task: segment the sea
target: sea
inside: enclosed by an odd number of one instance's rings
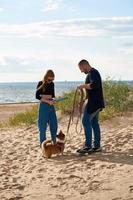
[[[37,82],[18,82],[16,83],[0,83],[0,102],[1,104],[10,103],[14,103],[31,102],[37,102],[37,99],[35,99],[36,88],[37,86]],[[61,96],[62,96],[64,92],[68,92],[74,89],[77,89],[75,88],[83,82],[78,81],[74,82],[69,81],[65,81],[63,82],[55,82],[55,91],[56,97]]]
[[[13,82],[11,83],[0,83],[0,104],[13,103],[31,102],[37,102],[37,100],[35,98],[36,89],[37,85],[37,82],[19,82],[15,83]],[[72,90],[75,90],[77,86],[83,83],[84,82],[78,81],[73,82],[71,81],[65,81],[61,82],[55,82],[55,91],[56,97],[61,96],[62,96],[64,92],[68,92]],[[132,85],[133,87],[133,81],[121,81],[129,85]]]

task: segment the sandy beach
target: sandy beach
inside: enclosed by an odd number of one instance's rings
[[[83,130],[81,134],[75,133],[75,123],[72,124],[68,136],[67,134],[65,151],[63,156],[54,156],[50,159],[46,159],[42,157],[38,141],[38,132],[37,125],[25,126],[13,128],[1,128],[0,131],[0,178],[0,200],[17,200],[21,199],[28,200],[101,200],[133,200],[133,113],[128,113],[127,115],[110,119],[101,124],[102,138],[102,144],[103,150],[101,153],[97,153],[85,156],[79,156],[75,150],[83,145],[84,137]],[[60,128],[65,134],[69,117],[63,116],[59,121],[59,130]],[[0,119],[3,119],[2,108],[1,111]],[[6,108],[5,110],[11,114],[11,110]],[[49,138],[49,129],[46,134]],[[5,115],[6,120],[10,115]]]
[[[37,103],[22,103],[24,104],[20,103],[16,103],[12,104],[10,103],[2,104],[1,102],[0,107],[0,122],[4,121],[9,119],[9,117],[14,115],[15,114],[20,112],[24,112],[31,109],[33,105],[37,105]]]

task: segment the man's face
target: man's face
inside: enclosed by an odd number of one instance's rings
[[[88,71],[88,66],[86,65],[79,65],[79,68],[82,74],[83,73],[88,74],[89,70]]]

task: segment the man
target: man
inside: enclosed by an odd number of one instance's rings
[[[77,150],[78,153],[88,153],[101,151],[101,146],[100,142],[101,140],[101,136],[100,127],[98,122],[99,118],[99,112],[105,107],[104,105],[104,101],[103,94],[101,77],[99,73],[95,68],[91,67],[88,61],[86,60],[81,60],[78,64],[80,71],[86,74],[87,74],[85,82],[86,83],[77,87],[80,89],[85,89],[86,91],[88,101],[87,102],[84,109],[82,121],[84,129],[85,135],[85,146],[82,148]],[[94,143],[92,147],[92,130],[93,128],[94,136]]]

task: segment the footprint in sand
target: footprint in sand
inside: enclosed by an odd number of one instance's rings
[[[116,167],[116,164],[113,164],[106,167],[108,169],[112,169]]]
[[[64,199],[63,195],[58,195],[60,194],[56,195],[56,198],[54,199],[64,200]]]
[[[43,178],[43,174],[37,174],[37,176],[35,177],[39,178]]]
[[[44,172],[46,173],[48,171],[44,168],[42,168],[38,169],[38,171],[39,173]]]
[[[86,190],[82,190],[78,192],[82,195],[83,195],[88,192],[84,191]]]
[[[12,197],[7,200],[16,200],[23,199],[23,197],[21,196],[14,196],[16,197]]]
[[[130,193],[133,193],[133,186],[129,186],[129,189]]]
[[[89,186],[89,190],[91,190],[95,191],[95,190],[99,189],[100,185],[101,185],[100,181],[92,181]]]
[[[21,177],[17,178],[19,177],[15,178],[12,178],[12,182],[15,183],[17,183],[17,180]]]
[[[15,188],[19,190],[24,190],[25,188],[25,186],[24,185],[20,185]]]

